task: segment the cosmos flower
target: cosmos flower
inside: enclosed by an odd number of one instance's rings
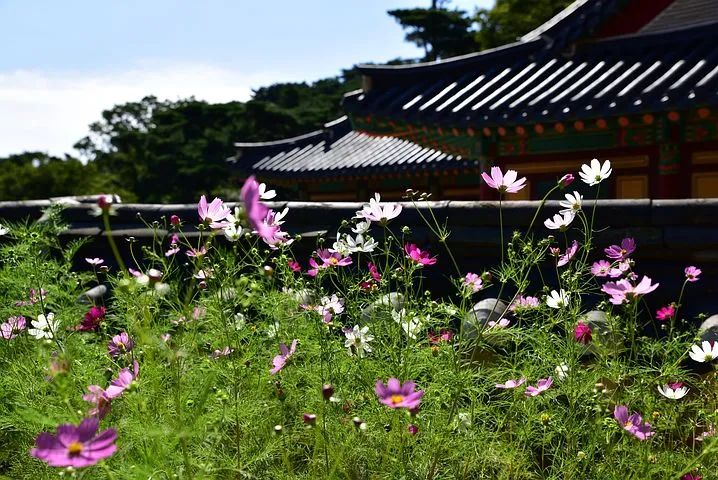
[[[344,312],[344,300],[339,298],[335,293],[330,297],[326,296],[321,298],[320,305],[315,306],[315,309],[323,318],[324,323],[330,323],[334,315],[340,314]]]
[[[400,325],[402,329],[409,338],[416,340],[419,332],[424,327],[425,321],[420,317],[411,315],[403,308],[399,311],[392,309],[391,314],[394,321]]]
[[[606,248],[604,251],[607,257],[614,260],[624,260],[634,252],[636,248],[635,240],[632,238],[624,238],[621,242],[620,246],[616,245],[612,245]]]
[[[114,429],[107,429],[98,434],[99,418],[93,417],[83,420],[78,426],[71,424],[63,424],[58,426],[56,436],[45,432],[41,433],[36,439],[35,446],[30,453],[33,457],[37,458],[54,467],[69,467],[80,468],[94,465],[103,459],[112,456],[117,448],[115,444],[117,434]]]
[[[47,315],[41,314],[38,315],[36,320],[31,321],[32,328],[28,329],[28,334],[39,340],[44,339],[53,339],[56,331],[57,333],[59,326],[59,320],[55,320],[54,313],[48,313]]]
[[[686,281],[691,282],[697,282],[699,279],[700,274],[702,273],[701,269],[698,268],[694,266],[687,266],[684,271],[686,279]]]
[[[482,289],[483,283],[481,276],[474,273],[471,272],[467,273],[462,282],[463,286],[469,291],[473,293],[476,293]]]
[[[500,329],[508,327],[510,325],[510,321],[509,320],[505,318],[501,318],[498,322],[492,320],[487,323],[488,328],[498,328]]]
[[[265,183],[260,183],[258,187],[259,196],[261,200],[270,200],[275,198],[277,194],[275,190],[267,190],[267,187]]]
[[[485,172],[482,173],[482,178],[490,188],[495,189],[501,193],[516,193],[525,187],[526,177],[517,180],[518,173],[513,170],[508,170],[504,175],[498,166],[492,166],[490,175]]]
[[[537,396],[550,388],[553,382],[552,376],[546,379],[542,379],[538,380],[536,387],[532,386],[527,386],[526,388],[525,395],[533,397]]]
[[[663,385],[657,387],[660,394],[667,398],[677,400],[683,398],[687,394],[690,389],[680,382],[674,382]]]
[[[111,403],[111,399],[107,394],[104,389],[97,385],[91,385],[87,387],[88,393],[83,395],[83,399],[92,405],[88,413],[91,416],[96,416],[101,419],[105,417],[110,410]]]
[[[675,308],[672,304],[661,308],[656,311],[656,319],[660,321],[664,321],[670,319],[675,313]]]
[[[629,416],[627,406],[617,405],[614,410],[614,417],[621,426],[627,431],[640,440],[646,440],[655,433],[651,431],[651,424],[647,422],[643,422],[641,415],[636,412]]]
[[[437,262],[437,258],[429,256],[429,252],[421,249],[412,243],[407,243],[404,248],[407,255],[411,260],[420,265],[432,265]]]
[[[518,387],[525,383],[526,379],[525,377],[522,377],[517,380],[511,379],[510,379],[506,381],[502,384],[495,384],[496,388],[505,389],[513,389]]]
[[[7,340],[10,340],[18,336],[21,331],[25,330],[27,326],[25,317],[21,316],[10,316],[5,323],[0,324],[0,338]]]
[[[571,211],[566,211],[565,213],[557,214],[550,218],[545,220],[544,224],[548,229],[555,230],[566,231],[568,227],[573,221],[575,217],[575,213]]]
[[[368,262],[367,266],[370,274],[373,280],[377,282],[380,282],[382,277],[381,276],[378,271],[377,267],[372,262]]]
[[[293,260],[289,260],[288,263],[289,268],[294,272],[297,273],[301,272],[301,265],[297,262]]]
[[[561,189],[563,189],[569,186],[573,182],[575,178],[573,174],[569,173],[567,173],[562,177],[560,178],[558,183]]]
[[[345,329],[344,332],[346,338],[345,342],[345,346],[348,350],[350,356],[357,354],[360,358],[364,357],[366,353],[371,353],[372,349],[369,344],[374,338],[374,336],[370,334],[368,326],[360,327],[356,325],[352,328]]]
[[[591,268],[591,272],[594,276],[599,277],[604,277],[608,276],[611,269],[611,263],[605,260],[600,260],[593,263]]]
[[[551,291],[549,296],[546,297],[546,303],[549,307],[558,309],[564,307],[568,306],[570,298],[570,294],[560,288],[560,292],[555,290]]]
[[[586,345],[590,343],[592,339],[592,331],[590,326],[583,321],[579,321],[576,326],[574,332],[575,339],[580,343]]]
[[[563,214],[568,212],[577,213],[581,210],[583,197],[579,192],[575,191],[574,190],[573,194],[565,194],[565,200],[559,202],[559,205],[565,208],[558,213]]]
[[[104,262],[104,260],[100,258],[85,258],[85,261],[90,265],[95,266],[99,266],[103,264]]]
[[[223,228],[228,223],[224,220],[231,212],[229,208],[225,207],[223,202],[220,198],[215,198],[208,205],[206,197],[202,195],[198,204],[198,211],[199,217],[203,223],[207,224],[212,228]]]
[[[292,341],[290,348],[285,343],[280,343],[279,347],[280,351],[280,354],[274,357],[272,362],[273,364],[273,368],[269,370],[271,374],[274,375],[283,369],[287,362],[295,353],[298,341],[297,339]]]
[[[536,308],[540,306],[540,301],[537,297],[531,296],[526,296],[519,294],[511,304],[508,309],[515,312],[520,310]]]
[[[651,284],[651,279],[645,275],[638,284],[632,285],[628,280],[624,279],[614,282],[608,282],[602,286],[602,291],[607,294],[611,295],[610,302],[616,305],[620,305],[624,303],[628,303],[642,296],[655,290],[659,285],[659,283]]]
[[[400,204],[392,203],[384,203],[383,205],[380,203],[381,199],[379,193],[375,193],[375,197],[369,201],[369,205],[365,205],[362,210],[358,211],[355,218],[362,218],[368,221],[378,222],[385,225],[391,220],[397,217],[402,212],[402,207]]]
[[[578,249],[579,245],[577,241],[574,239],[570,247],[568,247],[565,253],[559,256],[557,263],[557,267],[561,267],[569,263],[576,253]]]
[[[453,340],[454,336],[454,332],[446,329],[442,329],[438,334],[431,332],[428,333],[428,339],[430,343],[435,345],[444,342],[449,343]]]
[[[591,160],[590,166],[586,164],[582,165],[579,175],[583,182],[591,186],[597,185],[610,176],[612,172],[610,161],[607,160],[602,164],[595,158]]]
[[[323,268],[331,267],[336,266],[346,266],[352,264],[352,258],[347,256],[343,257],[339,252],[333,252],[333,253],[326,249],[320,249],[316,251],[319,258],[323,263]]]
[[[690,350],[689,355],[694,361],[701,363],[710,362],[718,358],[718,342],[702,341],[701,345],[693,345]]]
[[[418,408],[425,391],[416,391],[414,381],[407,381],[403,384],[396,378],[390,378],[385,386],[381,380],[377,380],[375,386],[375,391],[381,403],[394,409],[399,408],[413,409]]]
[[[123,394],[123,392],[131,387],[139,372],[139,366],[136,360],[133,363],[133,372],[128,368],[123,368],[119,373],[117,378],[112,380],[109,387],[105,391],[106,395],[111,399],[116,398]]]
[[[81,331],[92,331],[96,330],[99,326],[101,322],[105,317],[106,313],[106,308],[103,306],[92,306],[89,311],[85,313],[83,320],[80,325],[76,327],[76,330]]]

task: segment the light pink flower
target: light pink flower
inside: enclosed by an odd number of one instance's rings
[[[505,328],[509,326],[510,325],[510,321],[509,320],[505,318],[501,318],[498,322],[494,321],[493,320],[488,322],[487,324],[489,328]]]
[[[591,272],[594,276],[599,277],[604,277],[608,276],[611,269],[611,263],[605,260],[600,260],[593,263],[591,268]]]
[[[557,262],[557,266],[560,267],[568,264],[576,253],[579,245],[577,241],[573,240],[572,244],[568,248],[564,254],[560,255]]]
[[[104,260],[100,258],[85,258],[85,261],[89,264],[93,266],[98,266],[103,264],[104,262]]]
[[[198,214],[203,223],[209,224],[210,227],[218,229],[224,227],[227,223],[225,220],[231,212],[230,208],[225,207],[223,202],[220,198],[215,198],[208,205],[206,197],[202,195],[198,204]]]
[[[164,256],[168,257],[172,256],[180,252],[180,248],[175,244],[174,244],[165,252]]]
[[[133,363],[134,368],[131,372],[129,368],[124,368],[118,373],[118,378],[111,381],[110,386],[105,391],[108,398],[113,399],[118,397],[123,394],[124,391],[131,387],[132,383],[138,377],[139,366],[136,360]]]
[[[529,309],[536,308],[540,306],[540,300],[536,297],[530,296],[518,295],[509,307],[509,310],[514,311],[525,309]]]
[[[691,282],[696,282],[700,279],[698,278],[702,272],[701,269],[698,268],[694,266],[687,266],[684,271],[686,277],[686,281]]]
[[[214,350],[210,356],[213,359],[218,359],[222,357],[227,357],[233,353],[234,349],[230,348],[229,346],[225,346],[222,350],[218,349]]]
[[[608,282],[602,286],[602,291],[610,295],[611,295],[610,302],[616,305],[627,303],[655,290],[659,285],[659,283],[651,284],[651,279],[645,275],[639,283],[634,286],[628,280],[624,279],[614,282]]]
[[[526,379],[525,377],[522,377],[517,380],[510,379],[505,382],[506,383],[500,384],[495,384],[496,388],[505,389],[511,389],[516,388],[520,386],[525,383]]]
[[[272,362],[273,364],[273,368],[269,370],[271,374],[274,375],[284,368],[289,358],[291,358],[295,353],[298,341],[297,339],[292,341],[290,348],[283,343],[279,344],[280,354],[274,357]]]
[[[24,316],[13,316],[8,318],[6,322],[0,324],[0,338],[7,340],[10,340],[16,337],[19,333],[27,328],[26,320]]]
[[[402,210],[402,206],[400,204],[392,203],[380,203],[381,199],[379,194],[377,192],[374,198],[370,199],[369,205],[365,205],[362,210],[358,211],[355,218],[364,218],[365,220],[378,222],[384,225],[388,224],[388,221],[398,217]]]
[[[102,420],[110,410],[111,400],[104,389],[97,385],[91,385],[87,387],[89,393],[83,395],[83,399],[92,405],[88,413],[91,416],[96,416]]]
[[[466,274],[463,280],[464,287],[473,293],[476,293],[482,289],[483,283],[481,276],[474,273],[470,272]]]
[[[429,256],[429,252],[425,250],[422,250],[416,245],[412,243],[407,243],[404,248],[406,253],[408,257],[416,263],[422,265],[432,265],[437,262],[437,258]]]
[[[489,187],[496,189],[501,193],[516,193],[525,187],[526,177],[517,180],[517,172],[513,170],[508,170],[505,175],[502,172],[498,166],[491,167],[491,176],[485,172],[482,173],[482,177]]]
[[[533,397],[538,395],[547,390],[551,387],[553,380],[551,376],[546,379],[542,379],[538,380],[536,387],[532,386],[527,386],[525,393],[525,395]]]

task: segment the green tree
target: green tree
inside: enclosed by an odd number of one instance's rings
[[[451,10],[445,7],[450,2],[433,0],[430,8],[395,9],[387,12],[407,31],[405,39],[424,49],[425,54],[423,60],[434,60],[469,53],[475,51],[477,47],[471,27],[474,22],[465,10]]]
[[[476,13],[475,20],[479,26],[475,34],[475,40],[481,50],[491,48],[514,42],[521,36],[529,32],[554,16],[570,4],[573,0],[539,0],[535,1],[517,0],[497,0],[495,6],[490,9],[479,9]]]

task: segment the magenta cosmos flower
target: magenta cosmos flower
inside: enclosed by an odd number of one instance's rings
[[[134,346],[134,342],[129,335],[125,332],[121,332],[120,334],[113,336],[111,340],[108,345],[108,352],[111,357],[116,358],[123,354],[131,351]]]
[[[691,282],[695,282],[699,280],[699,277],[702,272],[701,269],[698,268],[694,266],[687,266],[684,271],[686,279],[686,281]]]
[[[301,272],[301,265],[297,262],[293,260],[289,260],[288,263],[289,268],[294,272],[299,273]]]
[[[627,407],[617,405],[614,410],[614,417],[621,426],[627,431],[640,440],[645,440],[655,434],[651,430],[651,424],[647,422],[643,422],[641,415],[636,412],[629,416]]]
[[[352,260],[350,256],[344,257],[338,252],[333,253],[326,249],[319,249],[316,253],[320,259],[323,263],[322,268],[337,266],[346,266],[352,264]]]
[[[517,172],[513,170],[508,170],[504,175],[499,167],[495,166],[491,168],[491,176],[485,172],[482,173],[482,177],[489,187],[496,189],[501,193],[516,193],[525,187],[526,177],[517,180]]]
[[[538,380],[536,387],[532,386],[527,386],[525,393],[525,395],[533,397],[538,395],[547,390],[551,387],[553,380],[551,376],[546,379],[542,379]]]
[[[579,321],[576,326],[574,332],[575,339],[580,343],[586,345],[590,343],[592,339],[592,331],[589,325],[583,322],[584,321]]]
[[[111,381],[110,386],[104,391],[109,399],[113,399],[118,397],[124,393],[124,391],[131,387],[133,382],[138,377],[139,366],[137,361],[133,362],[134,369],[131,372],[129,368],[124,368],[118,373],[118,378]]]
[[[7,340],[10,340],[18,336],[19,333],[27,328],[26,320],[24,316],[13,316],[8,318],[6,322],[0,324],[0,338]]]
[[[416,245],[412,243],[408,243],[404,247],[408,257],[416,263],[422,265],[432,265],[437,262],[437,258],[429,256],[429,252],[425,250],[422,250]]]
[[[516,388],[520,386],[525,383],[526,379],[525,377],[522,377],[517,380],[511,379],[507,380],[505,383],[501,384],[495,384],[496,388],[503,389],[511,389]]]
[[[611,259],[618,260],[623,260],[629,256],[635,251],[636,247],[635,242],[633,238],[624,238],[622,241],[620,246],[614,245],[607,247],[604,251],[607,257]]]
[[[92,331],[96,330],[99,326],[101,322],[105,317],[106,313],[106,308],[103,306],[98,307],[93,305],[87,313],[85,313],[84,318],[80,325],[76,327],[76,330],[81,331]]]
[[[260,238],[271,244],[277,243],[280,226],[272,221],[275,216],[269,215],[271,211],[265,204],[261,202],[261,196],[260,187],[254,176],[250,176],[245,182],[240,193],[240,198],[243,203],[248,222],[252,228]]]
[[[611,295],[610,302],[616,305],[627,303],[655,290],[659,285],[659,283],[651,284],[651,279],[645,275],[638,284],[632,285],[628,280],[624,279],[614,282],[608,282],[602,286],[602,291],[610,295]]]
[[[367,266],[370,274],[373,280],[377,282],[380,282],[382,277],[377,268],[372,262],[368,262]]]
[[[220,198],[215,198],[208,205],[206,197],[202,195],[198,204],[198,214],[203,223],[209,224],[211,228],[223,228],[227,222],[224,221],[231,212],[229,208],[225,207],[223,202]]]
[[[410,410],[418,408],[425,392],[420,390],[418,391],[415,390],[415,383],[412,381],[407,381],[403,384],[396,378],[390,378],[385,386],[381,380],[377,380],[375,386],[375,392],[379,398],[380,402],[392,408],[406,408]]]
[[[116,450],[115,441],[118,435],[114,429],[107,429],[96,435],[99,425],[98,417],[86,418],[77,426],[70,424],[63,424],[57,427],[57,436],[44,432],[36,438],[36,446],[29,452],[32,456],[41,460],[54,467],[69,467],[80,468],[93,465],[105,458],[112,456]]]
[[[433,332],[428,332],[428,338],[430,343],[435,345],[444,342],[448,343],[452,341],[454,337],[454,333],[450,330],[442,329],[438,334]]]
[[[292,342],[290,347],[283,343],[279,344],[280,354],[274,357],[272,362],[274,367],[270,370],[270,374],[274,375],[284,368],[289,358],[293,356],[296,350],[298,340],[294,339]]]
[[[656,319],[660,321],[664,321],[670,319],[675,313],[675,308],[672,304],[661,308],[656,311]]]

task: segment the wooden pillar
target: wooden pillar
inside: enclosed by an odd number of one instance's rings
[[[683,187],[685,182],[681,175],[682,170],[685,175],[688,169],[682,168],[681,147],[683,121],[674,119],[663,119],[664,123],[664,132],[663,139],[658,146],[658,168],[656,184],[656,192],[652,196],[655,198],[680,198],[687,195]]]

